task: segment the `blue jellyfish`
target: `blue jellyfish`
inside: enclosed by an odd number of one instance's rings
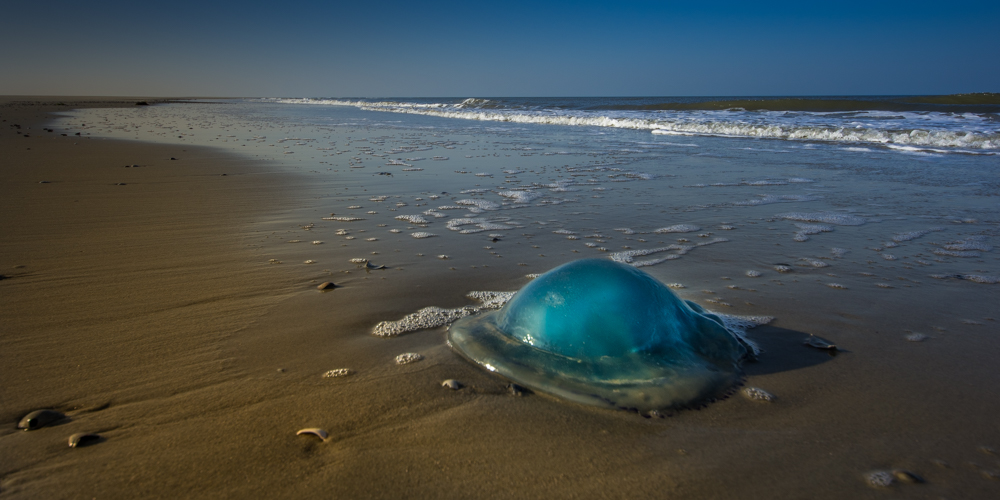
[[[583,404],[642,411],[692,407],[730,393],[742,380],[741,362],[752,352],[742,339],[725,328],[721,319],[691,302],[678,298],[670,289],[646,273],[628,265],[601,259],[587,259],[570,262],[541,275],[519,291],[501,310],[460,319],[448,331],[449,344],[466,359],[526,387]]]

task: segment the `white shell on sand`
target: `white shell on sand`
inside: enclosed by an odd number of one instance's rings
[[[296,435],[313,435],[320,438],[322,441],[326,441],[329,437],[328,432],[320,428],[305,428],[297,431]]]
[[[101,439],[101,435],[90,433],[75,433],[69,437],[68,442],[69,447],[73,448],[80,447],[96,442]]]

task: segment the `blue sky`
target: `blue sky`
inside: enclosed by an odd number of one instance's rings
[[[318,2],[197,2],[182,0],[146,5],[139,1],[22,2],[4,8],[0,24],[6,44],[0,51],[0,94],[211,96],[474,96],[811,95],[934,94],[1000,91],[1000,69],[996,56],[1000,43],[1000,2],[710,2],[700,6],[689,2],[418,2],[414,1]]]

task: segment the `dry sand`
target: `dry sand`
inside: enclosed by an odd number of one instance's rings
[[[829,295],[771,292],[757,301],[781,320],[751,332],[768,353],[761,362],[747,365],[748,383],[779,395],[773,404],[736,397],[662,420],[575,405],[539,395],[511,396],[502,381],[463,361],[445,346],[441,328],[387,340],[368,335],[374,318],[395,319],[426,305],[428,294],[442,307],[464,306],[469,289],[512,290],[524,284],[500,266],[442,276],[418,273],[338,275],[339,289],[321,293],[314,286],[330,274],[270,264],[250,239],[270,220],[292,217],[309,181],[276,165],[227,155],[218,149],[81,138],[43,131],[46,113],[63,109],[47,99],[8,99],[0,110],[0,176],[0,275],[0,421],[0,498],[175,498],[180,497],[427,498],[635,498],[995,498],[1000,492],[1000,443],[996,324],[982,318],[996,313],[993,287],[944,286],[874,300],[870,294],[848,293],[818,314],[812,306]],[[61,424],[26,433],[14,429],[21,416],[39,408],[55,408],[70,416]],[[927,482],[874,488],[865,483],[866,472],[907,469]],[[949,341],[906,342],[900,324],[942,325],[942,308],[950,322],[937,335]],[[835,339],[847,351],[836,357],[801,346],[807,332]],[[77,449],[67,448],[66,437],[83,431],[100,433],[103,441]],[[79,102],[60,97],[69,106],[134,106],[134,101]],[[294,432],[307,427],[323,427],[331,436],[326,443]],[[400,367],[392,359],[403,352],[420,352],[425,360]],[[355,375],[323,379],[325,370],[351,367]],[[707,270],[694,267],[683,278],[693,286]],[[464,382],[460,391],[443,389],[439,382],[452,378]],[[960,323],[959,318],[979,318],[980,325]]]

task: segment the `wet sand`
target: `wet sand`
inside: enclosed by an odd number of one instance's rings
[[[538,236],[538,245],[557,248],[542,259],[533,248],[502,247],[505,259],[459,256],[436,267],[411,254],[426,244],[426,259],[451,250],[432,239],[403,243],[408,253],[371,255],[356,246],[344,251],[390,264],[387,270],[366,272],[343,260],[302,266],[311,239],[323,240],[324,250],[343,241],[332,234],[338,223],[303,229],[320,218],[325,187],[275,160],[253,160],[217,148],[79,137],[41,130],[52,103],[6,104],[0,111],[0,148],[4,154],[0,267],[2,408],[0,495],[16,498],[227,497],[468,498],[680,496],[694,498],[993,498],[1000,490],[1000,459],[991,450],[1000,449],[997,355],[996,286],[951,280],[904,290],[904,280],[888,293],[802,270],[783,285],[773,282],[768,290],[730,265],[741,252],[753,253],[774,243],[753,240],[698,249],[679,266],[646,268],[655,276],[685,283],[689,295],[710,288],[730,298],[736,314],[772,314],[778,320],[749,333],[766,351],[759,362],[746,365],[747,383],[778,395],[773,404],[736,397],[662,420],[566,403],[538,394],[511,396],[502,381],[465,362],[445,345],[443,329],[425,330],[386,340],[369,335],[376,321],[397,319],[425,306],[456,307],[472,303],[463,295],[472,290],[515,290],[526,283],[525,273],[539,273],[577,255]],[[14,427],[23,414],[52,407],[71,417],[59,425],[23,433]],[[905,469],[926,481],[875,488],[865,483],[866,472]],[[833,340],[845,351],[836,357],[801,345],[809,333]],[[99,432],[105,440],[76,450],[65,446],[69,434]],[[793,279],[846,282],[847,289],[793,286]],[[302,244],[262,242],[261,234],[276,235],[278,227]],[[392,359],[403,352],[420,352],[425,360],[398,367]],[[294,431],[322,427],[332,436],[326,443]],[[443,379],[459,379],[466,387],[455,392],[439,386]],[[324,378],[322,373],[341,367],[355,371],[348,377]],[[904,340],[907,330],[932,335],[923,343]],[[341,288],[319,293],[314,286],[332,278]],[[761,288],[765,294],[723,289],[727,284]],[[756,266],[775,277],[766,260]]]

